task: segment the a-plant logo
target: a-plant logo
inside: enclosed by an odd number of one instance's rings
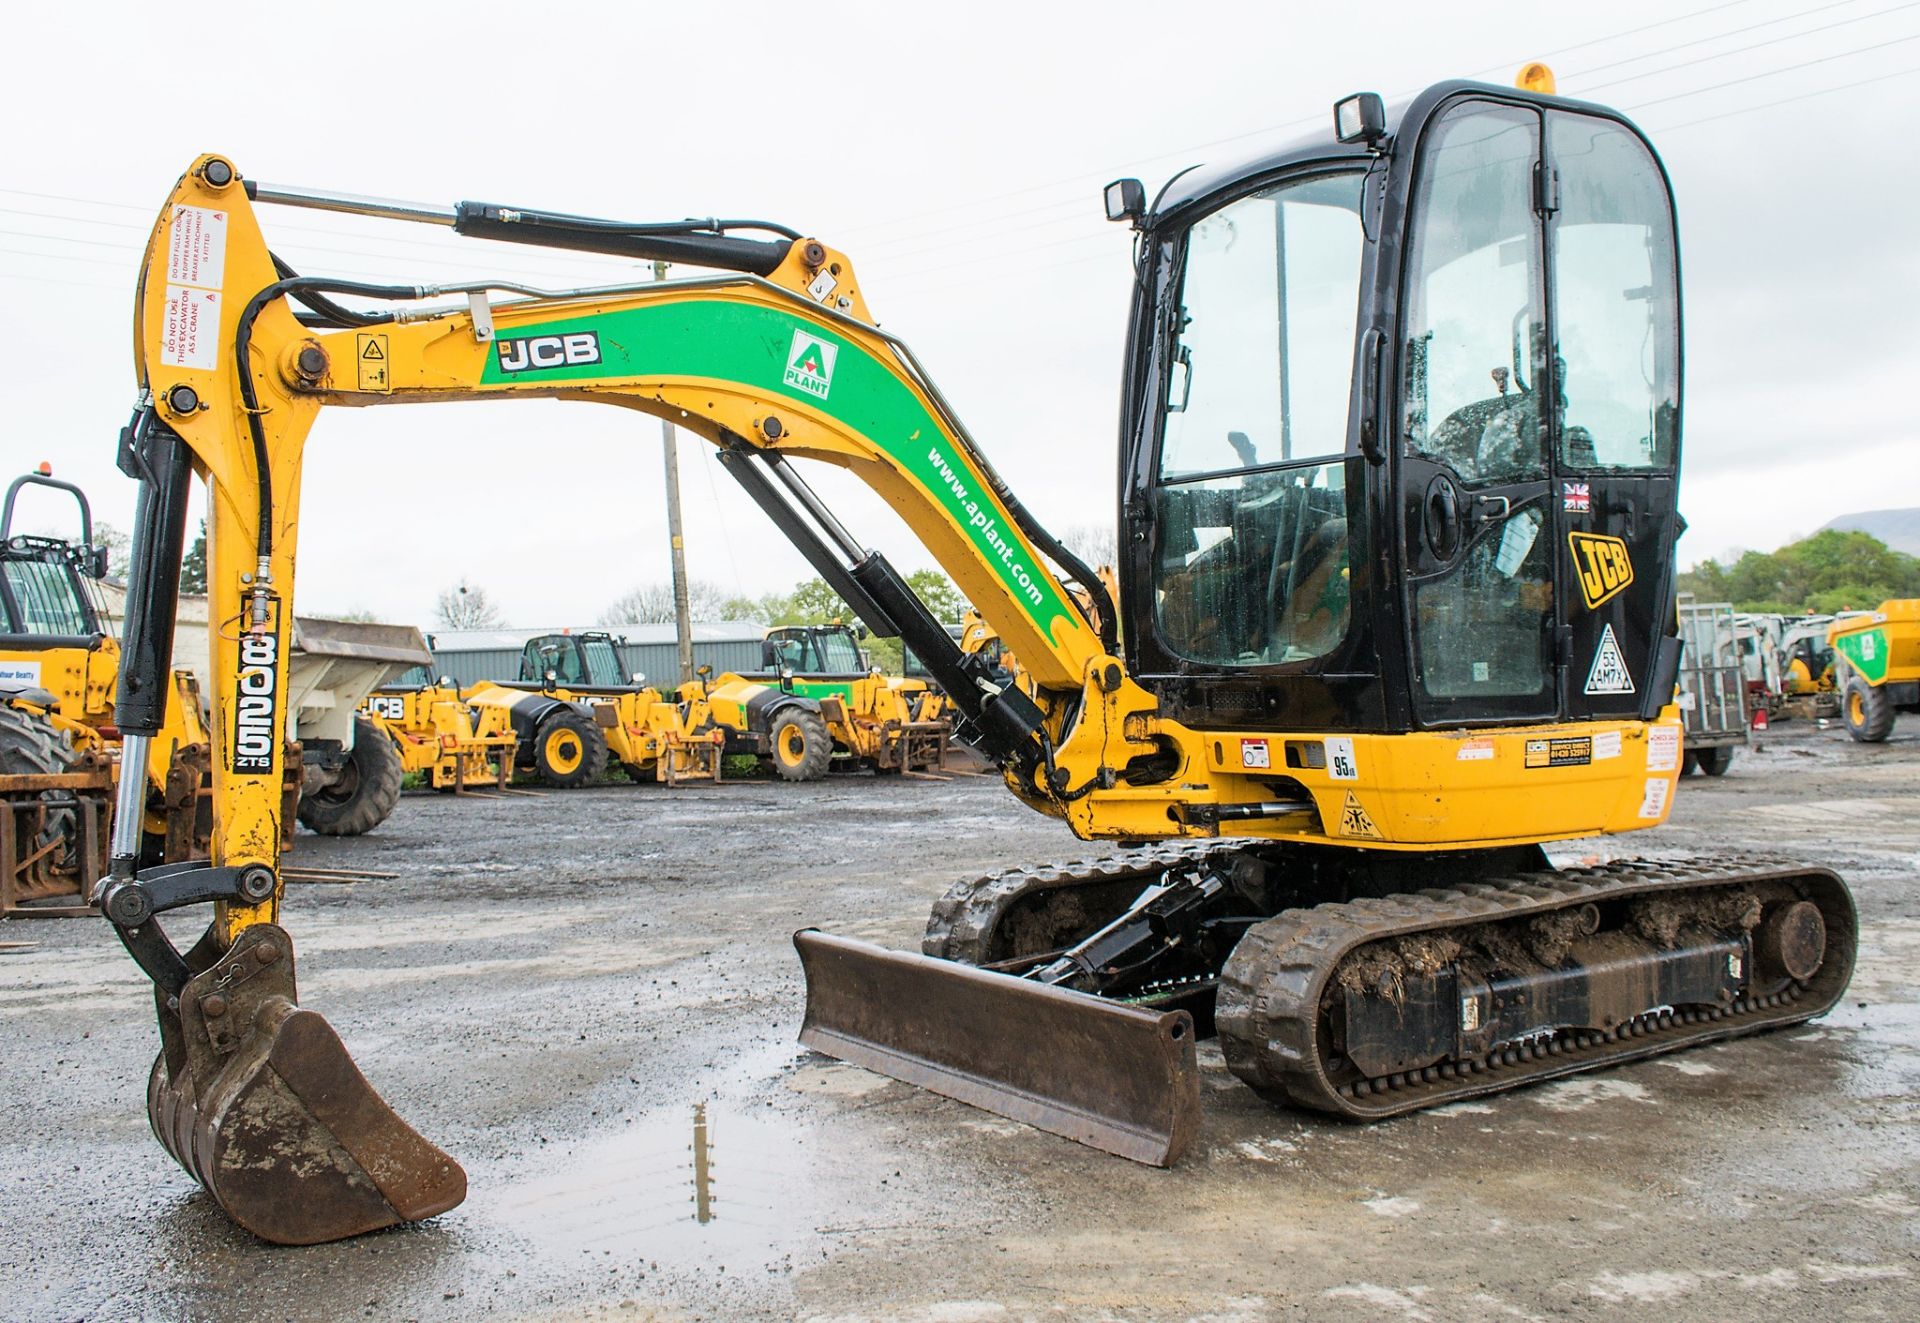
[[[824,400],[828,396],[838,348],[806,327],[794,331],[783,382]]]
[[[1619,593],[1633,582],[1634,574],[1626,543],[1619,538],[1573,531],[1569,536],[1570,547],[1584,602],[1589,609],[1595,608]]]

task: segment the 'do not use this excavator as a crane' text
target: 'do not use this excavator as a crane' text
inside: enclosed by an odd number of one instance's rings
[[[903,340],[877,326],[848,255],[771,222],[714,219],[641,225],[486,204],[421,206],[256,183],[217,154],[195,160],[161,210],[143,261],[135,335],[141,396],[119,458],[140,485],[118,717],[134,767],[160,720],[189,480],[207,482],[215,835],[210,862],[139,868],[140,775],[127,775],[102,909],[155,987],[162,1046],[148,1088],[154,1132],[237,1223],[273,1242],[314,1243],[444,1211],[465,1197],[460,1165],[405,1124],[364,1079],[324,1017],[297,1004],[291,936],[277,924],[285,683],[303,448],[325,406],[540,397],[602,402],[664,417],[697,435],[876,634],[903,637],[1017,797],[1087,837],[1128,846],[1103,862],[1017,870],[956,885],[933,907],[923,953],[891,952],[806,929],[795,936],[808,981],[803,1043],[1139,1161],[1170,1164],[1200,1123],[1195,1034],[1217,1032],[1228,1067],[1268,1098],[1362,1121],[1807,1019],[1832,1006],[1851,976],[1857,921],[1846,885],[1827,870],[1752,859],[1552,869],[1542,844],[1652,827],[1667,818],[1680,766],[1673,552],[1681,439],[1680,291],[1674,216],[1665,170],[1641,132],[1614,111],[1545,94],[1448,82],[1389,112],[1371,93],[1339,102],[1331,130],[1245,160],[1181,172],[1150,203],[1137,180],[1109,186],[1106,211],[1137,232],[1119,445],[1119,600],[1012,495]],[[298,275],[271,253],[257,213],[269,203],[420,221],[474,236],[705,267],[699,278],[554,291],[491,280],[429,289]],[[891,566],[834,516],[795,467],[803,459],[846,468],[888,501],[1026,668],[1021,688],[958,647]],[[212,923],[182,952],[159,920],[210,902]]]

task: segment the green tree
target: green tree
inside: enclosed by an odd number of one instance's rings
[[[840,622],[854,623],[855,613],[824,580],[818,577],[799,583],[785,601],[783,610],[777,614],[771,623],[781,625]]]
[[[204,595],[208,592],[207,569],[207,536],[205,519],[202,519],[195,539],[183,556],[179,586],[182,593],[196,595]]]
[[[946,623],[961,623],[968,606],[967,600],[947,576],[937,569],[921,569],[906,575],[907,585],[926,605],[936,620]]]
[[[1728,567],[1710,559],[1681,574],[1679,588],[1702,600],[1731,601],[1737,609],[1792,614],[1871,608],[1890,598],[1920,597],[1920,559],[1892,549],[1867,533],[1829,529],[1770,552],[1747,551]]]

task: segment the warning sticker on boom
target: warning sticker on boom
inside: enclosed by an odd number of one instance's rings
[[[223,289],[224,265],[228,226],[227,212],[178,204],[173,210],[168,237],[167,280],[171,283],[197,286],[213,290]]]
[[[166,288],[160,343],[160,361],[162,366],[179,367],[212,371],[218,367],[218,346],[221,317],[221,294],[215,291],[169,284]]]
[[[1611,625],[1603,626],[1603,632],[1586,681],[1584,692],[1588,695],[1629,695],[1635,692],[1634,684]]]
[[[389,368],[390,360],[388,335],[381,333],[361,333],[356,336],[357,381],[359,390],[378,393],[390,393],[392,388]]]
[[[1340,834],[1344,836],[1374,839],[1385,839],[1353,792],[1349,791],[1346,795],[1340,818]]]

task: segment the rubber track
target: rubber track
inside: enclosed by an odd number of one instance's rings
[[[1844,991],[1856,956],[1857,921],[1846,885],[1829,871],[1768,858],[1735,858],[1708,864],[1617,863],[1594,868],[1530,874],[1442,889],[1286,911],[1251,928],[1225,963],[1216,1005],[1216,1025],[1227,1062],[1237,1075],[1268,1098],[1357,1120],[1372,1120],[1809,1019],[1829,1009]],[[1320,1006],[1331,977],[1345,958],[1369,943],[1427,931],[1525,918],[1570,906],[1642,895],[1781,882],[1798,885],[1819,905],[1828,928],[1829,954],[1810,984],[1720,1009],[1645,1015],[1613,1032],[1572,1033],[1498,1049],[1484,1061],[1449,1063],[1339,1089],[1329,1077]]]
[[[932,907],[923,943],[924,955],[975,965],[985,963],[985,953],[996,929],[1016,902],[1026,897],[1054,890],[1116,882],[1137,876],[1142,886],[1169,868],[1196,865],[1216,855],[1224,857],[1247,847],[1243,844],[1209,840],[1159,844],[1102,859],[1052,863],[985,875],[955,883]]]

